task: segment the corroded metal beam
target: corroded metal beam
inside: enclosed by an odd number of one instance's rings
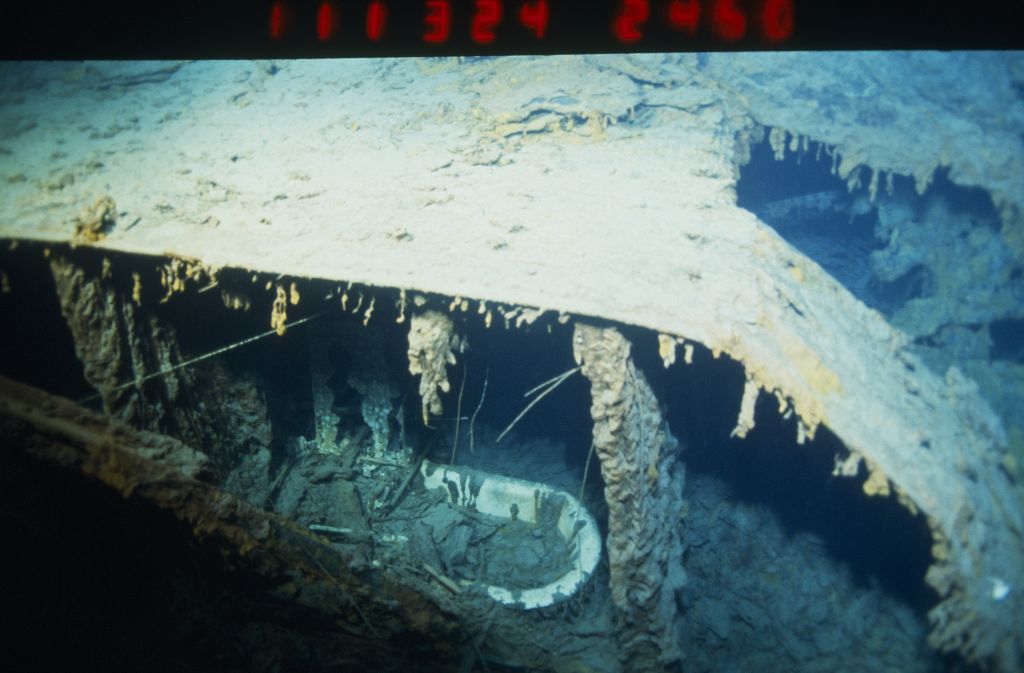
[[[269,624],[295,642],[317,647],[322,661],[334,661],[377,671],[452,671],[464,638],[457,618],[387,571],[372,570],[354,556],[350,557],[286,518],[254,507],[210,483],[207,456],[167,436],[136,430],[63,399],[0,377],[0,432],[12,450],[20,451],[45,465],[77,472],[127,497],[123,507],[138,507],[140,501],[154,505],[188,525],[195,538],[216,546],[232,572],[249,580],[245,585],[259,587],[263,595],[238,597],[254,607],[253,621]],[[301,625],[291,623],[279,606],[288,605],[311,611],[323,623],[334,624],[333,634],[305,633]]]

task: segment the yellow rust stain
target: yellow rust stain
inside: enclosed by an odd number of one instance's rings
[[[167,292],[159,303],[165,303],[176,293],[181,293],[185,291],[187,282],[201,283],[207,278],[211,283],[216,284],[216,276],[219,270],[213,267],[205,265],[197,260],[173,257],[159,268],[161,285]]]
[[[275,330],[279,336],[283,336],[286,330],[287,310],[288,297],[283,286],[278,285],[276,289],[276,297],[273,303],[271,319],[271,328]]]
[[[905,508],[913,515],[918,515],[919,510],[916,504],[908,494],[897,484],[893,483],[893,488],[896,493],[898,501]]]
[[[658,334],[659,350],[659,355],[665,368],[667,368],[676,361],[676,348],[677,342],[674,337],[664,334]]]
[[[370,320],[374,310],[375,300],[375,296],[371,297],[371,301],[367,309],[364,314],[364,318],[362,322],[363,326],[367,326]]]
[[[82,208],[78,216],[73,219],[74,231],[71,243],[72,247],[83,244],[95,243],[104,239],[108,230],[116,221],[117,209],[114,201],[108,194],[98,198],[92,203]]]
[[[865,458],[864,461],[869,472],[868,477],[862,487],[865,494],[869,496],[880,496],[885,497],[890,494],[889,480],[881,469],[871,461]]]
[[[932,556],[935,561],[943,561],[949,558],[949,545],[947,540],[940,530],[938,522],[931,517],[928,517],[928,525],[931,531],[932,539],[932,543],[931,552]]]
[[[398,312],[399,314],[396,320],[396,323],[400,324],[405,321],[405,315],[407,304],[406,290],[403,287],[400,291],[398,306]]]
[[[827,367],[813,351],[800,341],[792,340],[783,340],[782,346],[787,359],[816,394],[821,396],[840,392],[842,388],[839,378],[832,370]]]

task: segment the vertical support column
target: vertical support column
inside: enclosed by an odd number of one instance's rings
[[[308,348],[312,393],[315,435],[314,442],[317,451],[326,454],[336,454],[340,452],[337,441],[339,417],[334,411],[334,393],[329,382],[334,373],[328,351],[331,340],[330,329],[322,322],[308,326]],[[353,447],[352,451],[358,450]]]
[[[168,417],[182,388],[191,388],[192,382],[184,371],[133,386],[121,387],[180,359],[175,333],[142,313],[131,297],[112,281],[63,256],[56,256],[50,264],[62,312],[72,333],[77,354],[83,364],[85,378],[99,393],[107,413],[138,428],[170,433],[198,446],[197,438],[190,435],[188,425],[178,428]]]
[[[608,550],[611,595],[618,612],[620,646],[630,671],[677,670],[681,658],[675,594],[685,581],[678,525],[682,512],[683,465],[676,458],[677,442],[664,423],[655,394],[630,357],[631,345],[616,329],[576,324],[574,336],[574,356],[591,385],[594,448],[600,460],[609,517]]]
[[[124,277],[98,269],[94,259],[56,255],[50,263],[61,311],[71,331],[77,356],[82,362],[86,381],[98,391],[105,413],[134,427],[166,434],[210,454],[219,471],[225,471],[256,445],[267,451],[272,439],[265,398],[252,380],[232,377],[220,362],[208,359],[201,368],[173,368],[182,361],[177,334],[172,325],[145,308]]]

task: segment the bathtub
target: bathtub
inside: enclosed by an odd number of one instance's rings
[[[467,467],[443,465],[424,460],[420,470],[425,488],[442,490],[453,505],[496,517],[510,519],[514,518],[536,525],[542,506],[562,503],[557,518],[557,529],[570,546],[570,560],[564,574],[554,581],[535,587],[514,589],[486,584],[484,588],[490,597],[501,604],[527,609],[541,608],[569,598],[582,588],[596,567],[601,554],[601,536],[592,516],[575,497],[565,492],[542,484],[485,472]]]

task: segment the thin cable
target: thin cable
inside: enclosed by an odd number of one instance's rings
[[[537,385],[523,394],[524,398],[530,396],[541,389],[546,387],[550,384],[556,384],[561,382],[560,380],[567,376],[568,374],[573,373],[581,367],[576,367],[568,372],[564,372],[549,379]]]
[[[545,389],[539,393],[535,399],[531,401],[498,437],[494,442],[499,444],[502,439],[530,409],[556,388],[573,374],[581,369],[581,366],[577,366],[532,389],[530,392],[534,392],[542,386],[546,384],[551,384]]]
[[[477,407],[470,420],[469,435],[471,454],[475,454],[474,439],[474,426],[475,420],[483,404],[487,389],[489,374],[489,363],[488,365],[485,374],[482,393]]]
[[[466,382],[467,372],[467,368],[465,360],[463,362],[463,374],[462,381],[460,386],[457,407],[455,433],[450,461],[450,464],[454,464],[459,440],[461,416],[461,410],[464,388]]]
[[[144,376],[112,388],[106,393],[113,393],[142,383],[153,378],[165,375],[177,370],[219,355],[277,333],[277,328],[265,332],[228,345],[165,369]],[[294,327],[324,315],[326,311],[318,313],[301,319],[289,324],[288,327]],[[101,398],[104,393],[100,392],[77,401],[79,405]]]

